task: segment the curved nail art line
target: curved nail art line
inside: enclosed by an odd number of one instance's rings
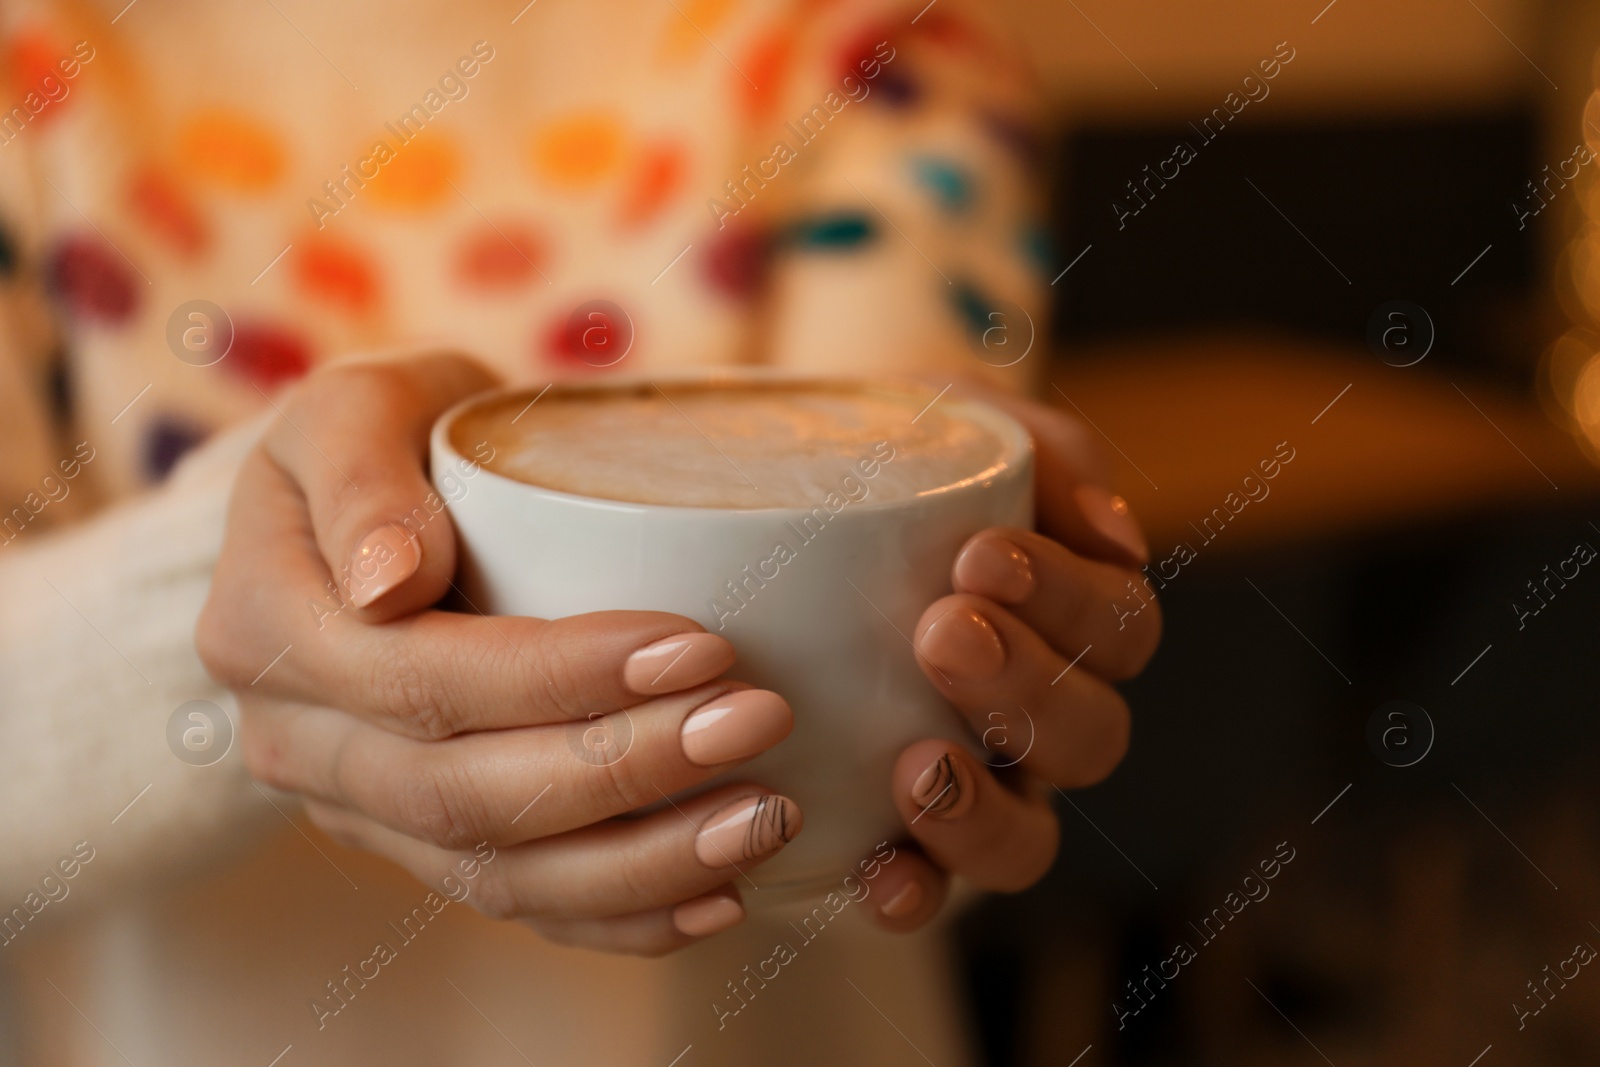
[[[911,799],[923,810],[913,819],[913,824],[924,815],[929,814],[939,817],[954,809],[961,799],[962,791],[960,777],[957,772],[952,754],[946,753],[920,777]],[[924,787],[922,780],[931,776],[932,780]]]
[[[759,799],[748,823],[743,849],[743,858],[750,859],[770,852],[791,841],[793,835],[790,831],[790,804],[787,798],[768,794]]]

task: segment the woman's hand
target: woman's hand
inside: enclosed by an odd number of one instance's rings
[[[744,917],[735,880],[798,833],[802,817],[793,802],[752,785],[729,785],[634,819],[612,819],[708,780],[778,743],[792,728],[790,709],[777,694],[715,680],[735,661],[731,645],[687,618],[658,612],[602,612],[554,621],[445,612],[430,608],[452,591],[456,547],[453,527],[424,470],[431,424],[452,403],[495,384],[486,371],[462,357],[437,356],[401,363],[339,366],[313,375],[281,404],[281,415],[239,474],[211,593],[196,630],[197,645],[207,669],[239,696],[245,765],[260,782],[307,796],[310,818],[337,839],[384,854],[436,887],[467,855],[481,863],[468,900],[487,915],[524,919],[553,940],[616,951],[658,955],[728,927]],[[606,741],[627,738],[624,759]]]
[[[1160,613],[1137,571],[1149,559],[1140,529],[1122,502],[1103,489],[1105,467],[1081,425],[1061,412],[1008,394],[968,389],[1022,421],[1035,440],[1038,532],[1005,528],[984,530],[965,543],[952,568],[953,594],[929,606],[914,631],[918,660],[929,680],[961,710],[992,755],[987,765],[958,744],[943,740],[921,740],[903,751],[892,773],[893,796],[915,845],[901,846],[874,886],[877,922],[893,930],[913,930],[937,914],[946,892],[947,871],[981,889],[1016,892],[1043,877],[1055,858],[1059,829],[1051,801],[1052,789],[1085,787],[1106,778],[1127,751],[1130,711],[1110,682],[1134,676],[1145,666],[1160,639]],[[1128,601],[1131,581],[1151,603],[1136,614],[1117,607]]]

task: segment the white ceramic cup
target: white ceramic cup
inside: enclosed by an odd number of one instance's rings
[[[751,874],[762,891],[754,907],[832,888],[879,844],[905,836],[891,796],[891,766],[905,746],[926,736],[957,739],[982,752],[969,725],[919,669],[911,639],[916,620],[933,601],[951,592],[951,567],[961,544],[988,526],[1032,526],[1033,457],[1031,440],[1021,424],[989,405],[943,396],[938,404],[993,431],[1004,444],[1000,461],[960,482],[899,501],[874,501],[871,478],[853,464],[838,471],[840,490],[807,508],[726,509],[627,503],[553,490],[495,474],[453,445],[450,428],[461,413],[505,393],[470,398],[441,416],[431,434],[431,462],[435,486],[447,503],[459,537],[459,585],[473,607],[487,614],[555,618],[615,608],[679,613],[730,639],[739,657],[728,676],[780,693],[794,709],[794,730],[781,744],[712,782],[754,782],[794,799],[804,815],[803,833]],[[589,736],[575,723],[574,752],[593,763],[625,758],[631,736]],[[638,383],[554,386],[557,391],[638,387]],[[694,378],[694,382],[749,386],[750,377]],[[791,546],[793,559],[771,563],[779,543]],[[869,389],[922,390],[897,384],[859,383]]]

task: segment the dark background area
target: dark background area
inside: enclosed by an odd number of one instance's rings
[[[1512,1053],[1497,1062],[1592,1063],[1597,1041],[1580,1004],[1534,1037],[1520,1037],[1511,1003],[1583,924],[1567,913],[1593,885],[1596,791],[1599,578],[1584,572],[1522,630],[1510,603],[1583,540],[1600,546],[1600,515],[1570,492],[1541,507],[1506,509],[1247,553],[1201,556],[1162,594],[1167,636],[1147,672],[1122,688],[1134,710],[1133,750],[1110,781],[1055,804],[1064,828],[1062,856],[1047,881],[1020,896],[986,898],[957,927],[975,1025],[990,1065],[1070,1063],[1090,1041],[1098,1063],[1436,1063],[1466,1062],[1488,1043]],[[1112,202],[1132,203],[1124,184],[1196,134],[1187,128],[1079,129],[1063,138],[1055,207],[1062,263],[1094,247],[1057,287],[1056,331],[1063,362],[1096,342],[1224,327],[1260,327],[1347,344],[1353,360],[1366,359],[1368,315],[1383,300],[1406,299],[1428,308],[1439,332],[1430,370],[1463,372],[1526,395],[1545,336],[1529,326],[1546,287],[1531,226],[1519,232],[1511,205],[1541,168],[1537,115],[1517,110],[1444,118],[1227,129],[1120,230]],[[1120,1031],[1111,1001],[1130,1003],[1122,985],[1165,956],[1280,840],[1304,857]],[[1437,734],[1426,759],[1403,769],[1381,763],[1367,741],[1368,717],[1396,698],[1426,708]],[[1464,944],[1451,943],[1446,927],[1476,930]],[[1488,244],[1493,247],[1456,286],[1451,283]],[[1456,916],[1426,935],[1431,913]]]
[[[1260,127],[1247,109],[1208,143],[1187,123],[1140,129],[1084,129],[1063,138],[1056,200],[1056,236],[1064,264],[1092,244],[1093,270],[1071,270],[1056,287],[1056,340],[1070,353],[1074,345],[1129,333],[1246,325],[1278,328],[1343,342],[1363,339],[1372,309],[1387,300],[1404,298],[1429,310],[1437,330],[1437,349],[1450,363],[1528,385],[1527,368],[1547,340],[1517,328],[1516,313],[1532,300],[1537,282],[1535,225],[1519,229],[1512,202],[1528,202],[1527,181],[1541,174],[1538,116],[1529,110],[1492,114]],[[1158,168],[1181,141],[1198,153],[1163,189]],[[1146,204],[1137,214],[1122,217],[1113,205],[1138,209],[1129,181]],[[1488,245],[1494,246],[1457,284],[1451,284]]]

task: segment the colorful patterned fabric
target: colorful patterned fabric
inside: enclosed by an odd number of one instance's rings
[[[64,359],[77,406],[66,417],[101,444],[100,485],[119,496],[163,477],[184,449],[266,404],[269,394],[323,362],[354,351],[443,343],[480,355],[513,381],[648,372],[658,367],[763,362],[854,374],[976,369],[1005,362],[982,350],[990,309],[1026,309],[1037,329],[1050,267],[1027,251],[1038,223],[1028,167],[1008,142],[1034,122],[1028,88],[988,31],[953,10],[810,2],[540,5],[509,13],[486,4],[223,8],[143,4],[125,10],[66,0],[11,0],[0,15],[8,78],[0,83],[0,285],[11,302],[32,302],[53,330],[0,329],[0,358],[31,366],[42,410],[51,359]],[[623,360],[585,351],[566,326],[577,307],[603,300],[634,342]],[[183,340],[232,344],[223,353],[174,350]],[[220,308],[195,330],[193,301]]]

